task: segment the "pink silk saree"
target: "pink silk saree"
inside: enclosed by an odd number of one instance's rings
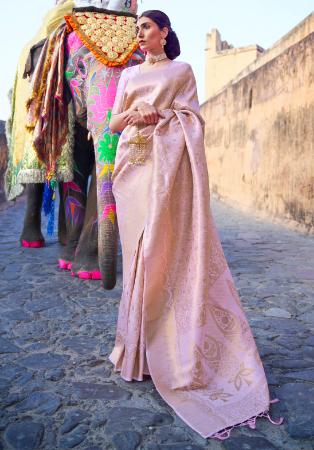
[[[130,139],[136,135],[136,127],[127,126],[120,137],[113,176],[113,190],[117,206],[117,214],[123,254],[123,293],[120,305],[115,346],[109,358],[125,380],[142,380],[144,374],[149,374],[161,396],[185,422],[204,437],[220,437],[217,433],[243,422],[253,420],[259,415],[265,415],[269,408],[269,393],[264,371],[252,334],[239,300],[210,212],[208,178],[203,139],[203,123],[200,116],[194,76],[189,64],[174,61],[142,74],[139,66],[124,70],[120,80],[113,113],[118,113],[143,100],[161,109],[165,116],[155,126],[140,126],[140,131],[148,140],[146,147],[147,156],[144,165],[130,165]]]

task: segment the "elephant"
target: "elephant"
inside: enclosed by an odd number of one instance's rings
[[[92,141],[87,139],[86,121],[82,125],[76,121],[74,127],[73,166],[73,180],[69,182],[60,182],[59,189],[60,204],[58,222],[58,239],[63,246],[59,255],[59,268],[71,270],[72,276],[76,275],[80,278],[100,279],[101,275],[98,268],[98,235],[95,178],[95,159]],[[44,188],[44,183],[27,183],[25,188],[26,194],[26,208],[20,240],[22,247],[41,248],[45,243],[41,228],[41,213]],[[45,39],[31,47],[24,71],[24,77],[31,78],[41,52]],[[88,191],[88,183],[90,175],[92,178]]]
[[[122,65],[110,66],[98,58],[84,43],[80,35],[75,28],[67,37],[67,50],[68,56],[66,68],[66,79],[71,91],[77,121],[87,116],[87,127],[93,139],[96,165],[96,179],[98,222],[98,244],[99,262],[104,286],[107,290],[113,288],[116,282],[117,236],[117,227],[115,203],[112,191],[112,183],[111,179],[114,166],[114,161],[119,135],[112,133],[109,128],[109,122],[119,79],[123,69],[132,65],[139,63],[143,60],[143,56],[136,45],[131,56],[127,62]],[[107,2],[107,13],[114,10],[114,15],[121,13],[116,17],[122,17],[130,11],[134,12],[137,8],[136,2],[127,0],[111,1]],[[74,9],[74,14],[83,14],[87,10],[83,7]],[[133,36],[135,36],[135,21],[133,21]]]
[[[115,154],[119,137],[119,133],[111,133],[109,123],[118,83],[123,69],[143,61],[143,56],[138,47],[135,28],[137,2],[133,0],[122,0],[88,1],[80,0],[70,15],[66,16],[67,33],[60,26],[59,36],[64,36],[65,60],[64,69],[66,83],[69,89],[75,114],[76,129],[86,129],[92,140],[95,162],[95,178],[92,182],[91,193],[97,192],[97,218],[91,220],[92,203],[87,203],[86,225],[89,230],[98,225],[98,262],[104,289],[113,289],[116,283],[117,248],[118,234],[115,203],[112,191],[112,175],[114,167]],[[76,181],[64,183],[64,205],[67,212],[68,191],[75,192],[76,188]],[[85,246],[79,243],[76,248],[75,259],[80,257],[84,259],[88,253]],[[49,58],[49,43],[41,56],[40,66],[46,64],[44,57]],[[88,231],[84,232],[84,225],[80,240],[88,237]],[[60,235],[62,235],[62,216],[59,222]],[[86,150],[77,148],[79,153]]]

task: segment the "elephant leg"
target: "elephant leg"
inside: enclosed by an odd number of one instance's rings
[[[105,132],[101,129],[95,129],[94,141],[96,165],[97,187],[98,232],[98,252],[99,266],[102,277],[103,286],[106,290],[110,290],[114,288],[116,283],[117,254],[118,229],[117,225],[115,201],[112,191],[112,176],[115,151],[118,139],[118,135],[110,133],[109,129],[105,128]]]
[[[25,214],[23,228],[20,238],[21,245],[24,247],[44,247],[45,241],[41,231],[41,210],[44,186],[44,185],[40,183],[36,184],[26,184],[26,197],[27,201]]]
[[[101,279],[101,275],[99,270],[98,257],[98,231],[97,208],[96,177],[96,169],[94,165],[90,187],[89,188],[86,206],[86,210],[84,224],[78,245],[76,250],[75,257],[72,267],[72,271],[80,278],[87,279]]]
[[[121,68],[109,68],[94,60],[90,65],[91,69],[86,84],[86,94],[88,113],[88,128],[92,134],[94,144],[96,165],[97,189],[98,231],[98,252],[99,268],[101,273],[103,286],[106,290],[114,289],[116,282],[117,255],[118,233],[115,202],[112,191],[112,176],[116,151],[118,142],[118,134],[114,134],[110,132],[109,125],[111,111],[116,93],[116,89],[121,73]]]
[[[102,276],[103,287],[107,290],[111,290],[115,287],[116,281],[117,255],[117,250],[118,230],[117,226],[115,202],[113,196],[111,188],[112,184],[110,171],[109,170],[103,179],[97,178],[97,197],[98,219],[98,244],[99,266]]]
[[[75,252],[78,244],[83,226],[85,215],[87,193],[88,179],[91,173],[94,162],[93,151],[93,146],[87,139],[87,130],[76,122],[75,129],[74,162],[74,177],[72,182],[63,182],[63,198],[65,213],[65,218],[67,234],[66,244],[61,251],[59,258],[59,268],[70,269],[75,256]]]

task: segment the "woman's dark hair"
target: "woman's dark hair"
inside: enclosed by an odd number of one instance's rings
[[[149,10],[142,13],[139,18],[143,17],[147,17],[157,24],[160,29],[167,27],[168,29],[168,34],[166,38],[167,43],[164,48],[164,50],[168,58],[172,60],[176,58],[176,57],[180,55],[180,46],[179,41],[176,34],[172,29],[170,20],[168,16],[163,12],[159,10]]]

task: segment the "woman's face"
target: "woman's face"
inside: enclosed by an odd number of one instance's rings
[[[163,52],[163,47],[160,41],[167,36],[168,31],[166,27],[161,30],[158,26],[154,21],[147,17],[141,17],[137,23],[137,39],[140,47],[142,51],[157,54]]]

